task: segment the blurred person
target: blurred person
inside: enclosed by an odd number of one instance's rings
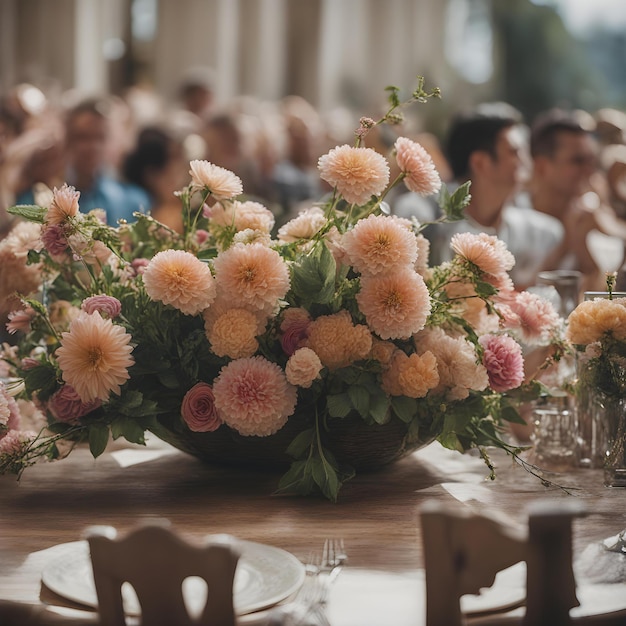
[[[281,223],[287,221],[296,215],[305,202],[319,199],[323,192],[316,163],[321,155],[320,141],[322,124],[318,114],[309,102],[298,96],[288,96],[280,103],[284,121],[285,139],[285,147],[283,157],[277,161],[271,174],[272,184],[282,211]]]
[[[461,221],[431,225],[423,233],[431,240],[431,263],[439,264],[452,258],[449,242],[454,234],[463,232],[484,233],[496,236],[504,242],[515,258],[515,265],[510,273],[516,287],[523,288],[533,284],[548,254],[560,244],[564,229],[556,219],[533,210],[513,205],[512,199],[523,179],[525,168],[526,135],[521,114],[507,103],[487,103],[454,117],[448,133],[446,150],[455,185],[471,181],[471,199],[465,210],[465,218]]]
[[[66,166],[64,179],[81,193],[79,202],[81,211],[85,213],[97,208],[105,209],[109,225],[116,225],[119,220],[134,221],[133,213],[137,211],[144,212],[150,208],[150,201],[147,193],[135,185],[124,183],[115,176],[107,159],[109,141],[111,140],[111,131],[108,116],[108,102],[103,99],[95,98],[82,101],[70,110],[65,119],[65,129],[66,133],[65,152]],[[18,196],[18,203],[23,204],[33,203],[35,197],[31,189]]]
[[[151,216],[175,231],[182,233],[183,223],[180,199],[173,194],[184,187],[188,182],[188,164],[185,160],[182,145],[174,136],[158,126],[148,126],[139,133],[136,145],[125,159],[122,171],[125,179],[147,191],[151,199]]]
[[[200,122],[205,121],[210,117],[213,112],[214,100],[214,87],[215,77],[212,69],[204,66],[188,68],[184,74],[179,89],[179,98],[180,104],[183,110],[187,111],[197,117]]]
[[[604,182],[598,170],[598,147],[590,128],[583,124],[578,114],[555,109],[540,115],[535,121],[531,130],[530,146],[533,163],[532,175],[527,191],[518,196],[517,201],[521,204],[558,219],[564,230],[564,239],[545,261],[544,270],[560,269],[581,271],[583,275],[583,290],[604,290],[605,272],[616,270],[622,262],[623,252],[623,243],[626,239],[626,222],[619,219],[604,197]]]

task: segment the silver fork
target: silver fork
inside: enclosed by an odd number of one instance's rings
[[[318,575],[324,582],[324,591],[323,596],[320,602],[323,606],[326,603],[330,587],[341,571],[343,565],[347,558],[343,539],[325,539],[322,555],[322,562],[320,566]]]

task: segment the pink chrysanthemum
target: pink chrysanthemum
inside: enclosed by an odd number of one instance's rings
[[[9,321],[7,322],[6,327],[9,334],[14,334],[19,331],[22,332],[28,332],[31,327],[31,321],[35,318],[36,314],[33,308],[27,305],[24,309],[20,309],[10,312],[8,316]]]
[[[204,382],[200,382],[193,386],[184,396],[181,406],[181,416],[191,431],[196,432],[212,432],[216,430],[221,426],[222,422],[215,405],[215,397],[211,386]]]
[[[295,409],[297,398],[297,388],[288,383],[284,372],[279,366],[259,356],[235,360],[223,367],[214,383],[213,388],[215,403],[224,422],[244,436],[268,436],[282,428]]]
[[[365,316],[369,327],[382,339],[407,339],[422,329],[430,312],[431,306],[429,293],[425,283],[421,276],[412,270],[405,269],[395,272],[361,279],[361,289],[356,298],[360,309]]]
[[[52,257],[54,260],[62,260],[66,255],[69,244],[65,234],[64,227],[60,224],[48,224],[42,230],[41,235],[41,239],[44,247]]]
[[[437,361],[439,377],[439,383],[434,390],[434,394],[444,394],[447,401],[461,400],[467,398],[471,390],[482,391],[489,385],[488,375],[485,367],[478,361],[474,345],[462,336],[456,337],[449,336],[444,330],[438,327],[424,329],[414,339],[416,348],[420,354],[427,352],[433,353]]]
[[[312,207],[299,212],[298,216],[284,224],[278,231],[278,241],[289,243],[301,240],[307,240],[313,238],[327,223],[327,219],[322,209],[318,207]]]
[[[36,432],[30,431],[9,430],[4,437],[0,438],[0,456],[5,455],[18,455],[24,451],[37,436]]]
[[[101,295],[92,296],[85,299],[81,304],[81,309],[90,314],[97,311],[104,317],[114,319],[120,315],[121,311],[121,303],[117,298],[110,296],[101,294]]]
[[[188,315],[196,315],[208,307],[214,301],[216,293],[216,285],[208,266],[190,253],[180,250],[166,250],[156,254],[144,271],[143,280],[147,293],[152,300],[160,301],[175,308]]]
[[[134,362],[131,353],[133,348],[130,344],[131,337],[122,326],[114,325],[111,320],[104,319],[97,312],[90,314],[82,312],[71,322],[69,332],[62,333],[61,346],[56,352],[57,360],[62,371],[63,380],[72,386],[85,403],[100,399],[106,401],[111,393],[119,395],[121,386],[130,378],[128,369]]]
[[[461,257],[475,265],[484,273],[495,276],[510,270],[514,266],[515,260],[503,241],[494,236],[483,233],[476,234],[472,233],[458,233],[452,236],[450,244],[453,251]]]
[[[221,292],[229,295],[233,307],[252,308],[260,310],[273,310],[277,305],[279,300],[285,296],[290,286],[289,269],[277,251],[258,243],[248,245],[237,244],[219,254],[214,262],[217,285]]]
[[[524,379],[524,363],[521,346],[511,337],[507,335],[495,335],[489,334],[479,337],[479,343],[484,348],[483,363],[488,372],[490,387],[497,392],[504,392],[519,387]]]
[[[514,329],[519,329],[523,341],[530,343],[548,339],[549,335],[560,326],[560,317],[552,303],[531,292],[523,292],[512,292],[506,299],[511,315],[504,315],[505,326]]]
[[[200,190],[207,189],[216,200],[229,200],[241,194],[243,190],[241,179],[232,172],[226,169],[211,163],[205,160],[194,160],[190,162],[190,173],[192,180],[192,186],[196,189]]]
[[[400,171],[405,174],[404,183],[409,190],[424,196],[430,195],[438,192],[441,187],[441,180],[430,155],[421,145],[405,137],[400,137],[395,141],[396,160]]]
[[[275,220],[272,212],[260,203],[252,201],[234,201],[230,203],[217,203],[212,207],[206,207],[203,212],[205,217],[209,218],[211,224],[223,227],[233,227],[237,231],[242,231],[248,229],[268,233],[272,230]]]
[[[364,204],[369,201],[372,195],[379,195],[386,187],[389,181],[389,167],[385,158],[371,148],[360,148],[352,147],[346,144],[332,149],[330,152],[319,158],[318,165],[321,178],[337,189],[340,194],[350,204]]]
[[[60,189],[54,188],[52,202],[47,211],[45,219],[47,224],[61,224],[67,221],[68,218],[76,216],[79,210],[79,206],[78,201],[81,194],[75,188],[64,184]]]
[[[369,217],[358,221],[354,227],[343,235],[342,245],[351,265],[359,272],[364,275],[374,275],[384,271],[388,272],[399,268],[412,266],[417,258],[417,243],[415,235],[396,219],[382,215],[370,215]]]

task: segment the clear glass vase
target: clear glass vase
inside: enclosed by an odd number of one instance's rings
[[[602,418],[601,422],[603,429],[603,439],[605,451],[604,466],[604,481],[606,486],[615,487],[626,487],[626,398],[622,397],[617,398],[604,396],[604,398],[598,398],[598,410]]]

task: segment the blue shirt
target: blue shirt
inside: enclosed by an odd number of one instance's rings
[[[141,188],[135,185],[119,181],[103,173],[97,178],[93,187],[88,190],[80,190],[79,206],[82,213],[86,213],[97,208],[105,210],[107,217],[107,223],[112,226],[118,226],[118,220],[123,219],[129,222],[134,222],[133,212],[146,213],[150,208],[151,202],[148,194]],[[34,204],[33,190],[28,190],[19,194],[16,200],[16,204]]]

